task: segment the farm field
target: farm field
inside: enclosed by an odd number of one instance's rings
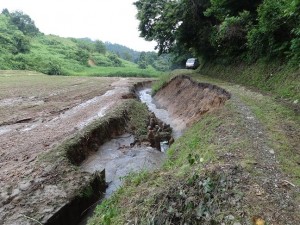
[[[16,220],[22,213],[26,214],[26,207],[21,207],[25,204],[34,205],[34,201],[39,201],[34,197],[32,201],[27,199],[27,195],[39,195],[34,192],[41,187],[45,189],[46,184],[53,179],[51,173],[53,165],[44,162],[44,155],[57,147],[66,139],[78,133],[94,120],[104,116],[123,103],[126,99],[131,98],[131,89],[134,84],[146,80],[141,78],[113,78],[91,77],[51,76],[29,71],[0,71],[0,156],[0,179],[1,205],[0,218]],[[47,195],[54,199],[57,194],[61,199],[63,190],[54,190],[54,186],[50,186]],[[59,183],[60,178],[55,177],[55,183]],[[75,181],[77,175],[72,174]],[[48,213],[55,210],[53,207]],[[47,201],[44,195],[43,201]],[[42,206],[39,210],[45,210]],[[37,184],[42,185],[37,188]],[[48,214],[44,212],[40,214]]]

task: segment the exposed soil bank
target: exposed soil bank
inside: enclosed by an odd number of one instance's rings
[[[109,140],[117,137],[125,132],[129,132],[135,135],[136,123],[140,122],[139,119],[145,123],[147,121],[148,113],[146,109],[142,110],[139,110],[139,103],[134,99],[131,100],[127,100],[119,107],[114,110],[109,114],[101,119],[96,121],[85,128],[84,130],[62,144],[56,152],[60,152],[67,157],[70,163],[77,165],[81,164],[89,155],[93,155],[99,148],[103,144]],[[79,173],[94,177],[90,183],[82,183],[77,185],[79,191],[72,195],[72,199],[61,207],[45,224],[50,225],[59,224],[63,225],[67,224],[77,224],[80,220],[83,213],[86,210],[102,196],[106,191],[106,176],[104,172],[106,168],[102,163],[97,168],[92,171],[88,170],[84,170],[88,173],[79,170]],[[137,111],[140,114],[138,119],[134,116]],[[114,164],[113,157],[110,163]],[[49,155],[50,158],[56,156]]]
[[[226,100],[230,99],[231,95],[225,90],[215,85],[204,83],[199,83],[193,80],[188,76],[182,75],[176,77],[172,79],[161,88],[156,94],[154,98],[158,104],[162,107],[166,108],[171,116],[172,120],[172,127],[177,130],[183,130],[190,125],[199,119],[205,113],[213,110],[223,106]]]
[[[97,172],[93,174],[93,178],[90,183],[86,185],[79,195],[75,196],[69,203],[65,205],[54,214],[44,225],[73,225],[78,223],[82,216],[89,208],[92,205],[101,197],[103,192],[105,192],[106,187],[105,176],[105,169],[101,173]]]

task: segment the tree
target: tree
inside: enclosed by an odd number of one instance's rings
[[[180,6],[180,2],[176,1],[160,0],[139,0],[133,4],[137,7],[138,11],[137,17],[140,21],[139,27],[140,35],[149,41],[155,40],[157,43],[156,49],[158,49],[160,54],[170,52],[176,40],[175,34],[181,20],[181,16],[182,10]]]
[[[13,38],[13,45],[14,47],[12,51],[13,54],[24,53],[26,53],[30,51],[30,43],[29,39],[25,36],[24,35],[20,35],[16,34]]]
[[[258,24],[251,29],[248,34],[248,45],[252,55],[253,55],[257,58],[261,57],[276,58],[280,58],[284,59],[290,47],[291,41],[293,38],[293,30],[297,25],[298,22],[296,22],[294,16],[296,13],[296,11],[288,13],[287,12],[291,5],[291,1],[287,0],[265,0],[258,8],[258,16],[257,18]]]
[[[99,40],[96,40],[95,43],[95,51],[101,54],[105,54],[106,52],[106,48],[103,42]]]
[[[146,52],[141,52],[140,56],[139,57],[138,64],[139,68],[144,69],[146,69],[148,65],[146,57]]]
[[[2,14],[6,16],[9,16],[10,14],[8,9],[6,8],[2,10]]]
[[[192,48],[200,54],[207,55],[213,54],[213,49],[210,43],[210,36],[212,29],[213,19],[204,15],[204,13],[210,4],[210,0],[184,0],[180,1],[156,0],[140,0],[134,3],[138,10],[137,18],[140,20],[139,29],[141,36],[150,41],[155,40],[157,43],[156,49],[159,49],[159,54],[171,52],[178,46],[182,46],[186,49]]]
[[[132,55],[127,51],[125,53],[124,51],[124,56],[123,56],[125,60],[130,61],[134,60],[133,59]]]
[[[20,11],[16,11],[9,14],[11,19],[11,21],[14,25],[18,27],[18,29],[24,33],[26,35],[34,36],[35,35],[39,33],[39,30],[35,25],[34,21],[27,15]]]
[[[110,54],[108,57],[112,63],[113,65],[113,66],[117,67],[121,67],[122,66],[122,62],[117,55],[113,53],[114,54]]]
[[[247,1],[235,0],[139,0],[134,3],[138,10],[137,18],[140,22],[139,27],[140,35],[147,40],[156,41],[159,54],[166,52],[170,52],[181,61],[182,57],[190,54],[201,58],[205,60],[213,60],[220,59],[224,62],[232,62],[238,60],[256,60],[263,57],[271,59],[276,58],[284,61],[289,59],[297,62],[300,57],[300,0],[251,0]]]

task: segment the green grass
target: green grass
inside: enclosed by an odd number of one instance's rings
[[[138,68],[138,66],[132,63],[126,63],[124,67],[102,67],[96,66],[98,67],[90,67],[79,72],[73,72],[72,75],[79,76],[99,76],[105,77],[103,76],[110,77],[159,77],[163,75],[164,73],[156,70],[152,67],[150,66],[146,69],[142,69]]]
[[[254,64],[249,65],[245,64],[233,65],[224,65],[209,63],[204,64],[200,70],[201,74],[227,81],[234,83],[242,84],[242,85],[255,88],[265,92],[271,93],[276,96],[285,98],[291,100],[291,101],[300,100],[300,79],[299,68],[292,67],[287,65],[283,65],[279,62],[269,62],[267,63],[262,61]]]
[[[300,145],[299,137],[300,123],[300,116],[298,112],[278,101],[277,96],[265,95],[246,89],[240,86],[225,82],[214,78],[201,75],[198,73],[194,73],[193,78],[199,80],[197,81],[215,83],[220,86],[221,86],[237,96],[248,106],[263,125],[266,131],[269,146],[274,149],[278,157],[281,169],[297,184],[300,184],[300,169],[299,165],[300,159],[299,151]]]

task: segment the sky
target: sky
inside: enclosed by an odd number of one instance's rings
[[[88,37],[94,40],[98,39],[106,43],[106,41],[123,45],[138,51],[153,51],[155,46],[155,42],[148,42],[139,36],[138,26],[139,22],[136,18],[137,11],[133,3],[136,0],[0,0],[0,8],[1,12],[6,7],[10,12],[16,10],[23,11],[24,13],[29,15],[41,32],[48,34],[52,34],[64,37],[70,37],[81,38]]]

